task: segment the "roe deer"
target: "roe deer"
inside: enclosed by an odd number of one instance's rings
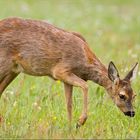
[[[65,94],[69,121],[71,122],[72,116],[72,94],[73,86],[80,87],[83,92],[83,108],[82,113],[78,121],[77,128],[84,124],[87,118],[88,89],[87,80],[91,80],[96,83],[105,88],[111,97],[114,102],[123,113],[128,116],[132,117],[136,114],[133,109],[132,102],[135,95],[131,87],[131,80],[136,77],[136,72],[138,68],[138,62],[132,69],[123,80],[119,78],[119,74],[113,62],[109,63],[108,69],[105,67],[90,49],[87,43],[83,37],[77,33],[73,32],[69,32],[42,21],[26,19],[18,18],[9,18],[0,21],[0,95],[11,81],[21,72],[31,75],[38,76],[49,76],[56,80],[61,80],[64,84]]]

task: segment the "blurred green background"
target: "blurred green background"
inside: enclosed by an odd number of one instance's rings
[[[8,88],[4,92],[0,100],[0,112],[1,116],[0,131],[0,138],[73,138],[87,138],[104,139],[102,138],[133,139],[140,138],[140,109],[139,105],[140,101],[140,92],[139,88],[140,72],[139,70],[137,78],[132,84],[133,88],[137,95],[136,100],[134,104],[136,109],[136,115],[132,120],[121,113],[108,96],[103,88],[89,81],[89,117],[85,125],[76,132],[75,125],[77,120],[81,112],[82,104],[82,96],[80,88],[74,88],[73,101],[73,111],[72,132],[69,134],[67,116],[65,104],[63,85],[60,81],[54,81],[47,77],[35,77],[22,74],[18,76]],[[114,61],[119,70],[122,79],[125,75],[135,63],[140,60],[140,7],[140,0],[62,0],[0,0],[0,20],[9,17],[18,17],[45,20],[54,25],[67,30],[78,32],[85,37],[91,48],[101,61],[107,66],[110,61]]]

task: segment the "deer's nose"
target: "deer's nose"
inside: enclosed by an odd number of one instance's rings
[[[124,114],[130,117],[134,117],[135,116],[135,112],[133,111],[127,111],[129,112],[124,112]]]

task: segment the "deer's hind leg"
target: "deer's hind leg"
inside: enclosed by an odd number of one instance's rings
[[[11,59],[7,56],[4,56],[6,55],[0,53],[0,95],[1,97],[2,93],[5,89],[12,81],[18,74],[19,73],[15,73],[13,70],[14,66],[14,64]]]
[[[8,74],[1,79],[0,84],[0,95],[1,97],[2,93],[5,89],[13,80],[18,74],[12,72]]]

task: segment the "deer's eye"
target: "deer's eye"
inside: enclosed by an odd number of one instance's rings
[[[120,99],[125,100],[126,99],[125,95],[119,94]]]

